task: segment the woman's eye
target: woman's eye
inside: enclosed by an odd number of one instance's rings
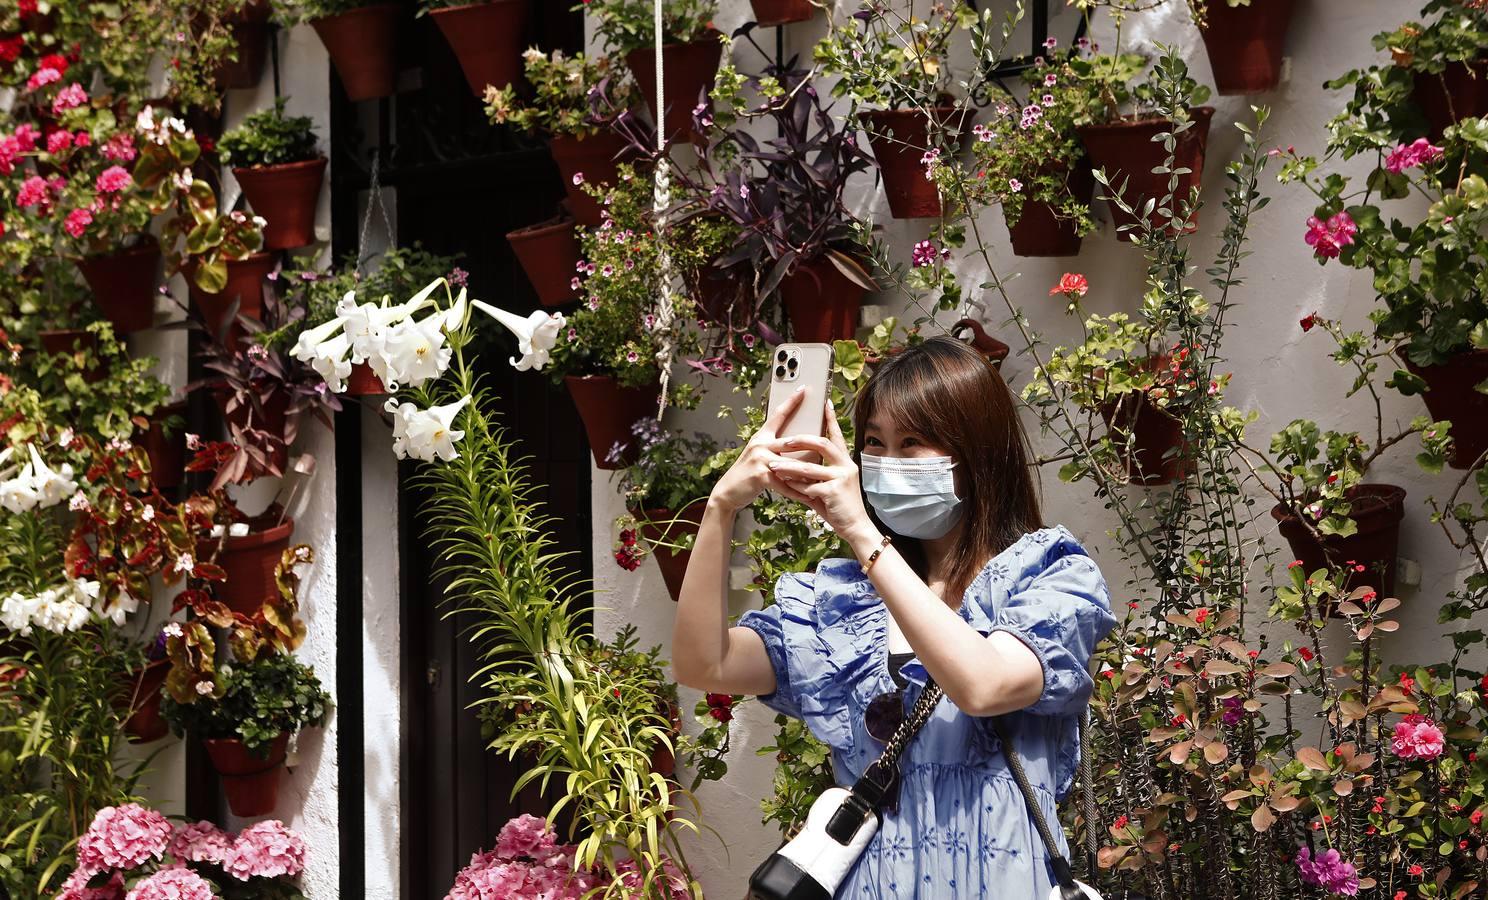
[[[881,442],[876,437],[865,437],[865,446],[871,446],[875,447],[882,446]]]
[[[920,442],[917,438],[912,437],[908,437],[901,443],[905,447],[919,446]]]

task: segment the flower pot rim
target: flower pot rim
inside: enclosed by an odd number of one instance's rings
[[[1357,491],[1361,495],[1357,500],[1371,500],[1379,502],[1357,511],[1351,508],[1349,516],[1357,521],[1359,517],[1393,510],[1399,513],[1391,516],[1388,524],[1402,519],[1404,514],[1403,502],[1408,490],[1402,486],[1386,483],[1371,483],[1352,485],[1347,491]],[[1284,503],[1278,502],[1271,508],[1271,516],[1280,523],[1300,521],[1300,517],[1287,508]],[[1356,502],[1356,498],[1349,497],[1351,505]]]
[[[342,12],[309,20],[312,26],[318,23],[336,21],[341,21],[352,18],[359,18],[367,15],[389,11],[397,12],[401,8],[399,3],[387,2],[358,7]]]
[[[543,236],[565,230],[574,230],[577,226],[577,222],[573,217],[564,215],[548,219],[538,223],[521,227],[507,232],[506,237],[509,241],[515,236],[521,239]]]
[[[1114,121],[1101,123],[1090,123],[1077,126],[1077,131],[1081,132],[1107,130],[1119,130],[1139,128],[1156,124],[1172,122],[1169,118],[1156,114],[1124,114]],[[1190,113],[1196,120],[1210,120],[1217,109],[1213,106],[1205,104],[1188,108]]]
[[[133,245],[116,248],[104,253],[83,254],[76,259],[80,261],[91,262],[130,256],[142,255],[149,252],[160,252],[159,238],[150,232],[143,232],[138,235],[141,239]]]
[[[459,5],[433,8],[428,11],[431,17],[468,11],[474,8],[501,5],[521,5],[527,0],[477,0],[473,2]]]
[[[703,45],[713,45],[718,46],[721,52],[721,46],[718,42],[718,36],[723,33],[715,28],[711,28],[707,30],[709,36],[694,41],[666,43],[661,46],[663,50],[678,48],[693,47]],[[623,56],[628,57],[637,53],[649,54],[654,53],[654,49],[650,44],[624,52]]]
[[[328,164],[328,158],[322,154],[313,158],[303,160],[254,166],[233,166],[232,170],[236,176],[239,172],[256,173],[266,173],[284,170],[299,169]]]
[[[1488,362],[1488,348],[1470,348],[1453,352],[1447,361],[1423,366],[1415,363],[1409,359],[1408,355],[1401,353],[1400,358],[1408,370],[1417,373],[1434,369],[1441,369],[1456,365],[1469,365],[1477,361]]]
[[[288,536],[292,533],[295,523],[293,517],[286,515],[283,521],[279,524],[266,529],[251,531],[247,534],[238,536],[228,535],[225,549],[241,550],[254,548]],[[209,536],[205,540],[209,541],[216,540]]]

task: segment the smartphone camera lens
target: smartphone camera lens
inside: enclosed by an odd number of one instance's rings
[[[782,349],[777,353],[777,360],[782,363],[783,363],[787,360],[788,354],[786,350]]]
[[[777,378],[784,379],[786,375],[786,368],[783,366],[777,366],[776,370],[776,374]]]
[[[791,358],[788,363],[789,368],[793,371],[798,367],[798,359],[794,358]]]

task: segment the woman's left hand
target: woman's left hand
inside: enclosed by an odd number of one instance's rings
[[[852,458],[829,400],[824,415],[827,437],[803,435],[777,439],[768,448],[778,454],[813,450],[824,462],[817,464],[788,458],[771,461],[770,467],[784,483],[777,488],[781,493],[804,504],[820,515],[840,537],[852,544],[856,536],[875,529],[864,505],[859,480],[859,470]]]

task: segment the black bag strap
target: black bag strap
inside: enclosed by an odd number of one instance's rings
[[[1081,900],[1085,895],[1077,885],[1069,862],[1059,850],[1049,824],[1037,802],[1037,798],[1024,770],[1021,759],[1015,748],[1004,716],[996,716],[992,721],[1009,768],[1024,799],[1030,815],[1047,851],[1056,881],[1060,888],[1062,900]]]
[[[869,765],[851,789],[854,795],[863,799],[870,809],[876,810],[882,805],[897,768],[899,759],[911,740],[931,717],[935,707],[944,695],[943,689],[930,677],[910,712],[891,736],[879,758]]]

